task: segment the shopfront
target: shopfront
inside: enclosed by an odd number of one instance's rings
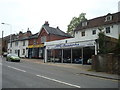
[[[96,45],[94,40],[90,40],[90,41],[79,42],[71,43],[66,43],[50,45],[46,45],[45,52],[45,62],[52,62],[67,63],[73,63],[86,64],[88,59],[92,57],[91,56],[96,54]]]
[[[39,58],[43,59],[44,57],[44,44],[41,44],[37,45],[29,45],[28,48],[28,58]]]

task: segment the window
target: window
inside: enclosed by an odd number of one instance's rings
[[[22,55],[25,55],[25,49],[23,49],[23,51]]]
[[[15,54],[17,54],[17,51],[19,50],[15,50]]]
[[[76,31],[76,34],[78,34],[78,31]]]
[[[12,50],[10,50],[10,53],[12,53]]]
[[[107,21],[111,21],[112,20],[112,16],[107,16],[105,19],[105,23]]]
[[[34,39],[34,46],[36,43],[36,39]]]
[[[25,46],[25,41],[23,41],[23,46]]]
[[[10,47],[12,47],[12,41],[10,44]]]
[[[96,30],[93,30],[92,33],[92,35],[95,35],[96,34]]]
[[[41,39],[41,43],[47,42],[46,41],[46,36],[42,36]]]
[[[15,46],[18,46],[18,41],[16,41],[15,44]]]
[[[87,22],[82,22],[82,26],[87,26]]]
[[[81,36],[85,36],[85,31],[83,31],[82,33],[81,31]]]
[[[106,33],[110,33],[110,27],[106,27]]]

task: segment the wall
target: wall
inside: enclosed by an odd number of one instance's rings
[[[114,74],[112,73],[117,74],[119,74],[120,76],[120,65],[119,67],[120,61],[120,55],[116,55],[112,53],[108,53],[110,54],[106,54],[102,55],[104,54],[98,55],[96,55],[92,57],[92,61],[93,59],[92,64],[92,69],[96,71],[106,72],[109,73]]]
[[[78,31],[75,32],[75,38],[84,38],[86,40],[88,38],[93,39],[97,39],[98,35],[99,32],[98,27],[93,27],[95,28],[91,28]],[[109,33],[105,33],[106,35],[111,37],[119,39],[118,38],[119,33],[118,35],[119,29],[118,28],[120,24],[119,25],[115,24],[113,25],[107,25],[102,27],[104,27],[103,31],[105,31],[105,28],[110,26],[110,28],[111,32]],[[85,36],[82,37],[81,34],[82,31],[85,31]],[[96,34],[94,35],[92,35],[92,30],[96,30]]]
[[[48,42],[49,41],[60,40],[68,38],[69,37],[60,36],[58,35],[48,34],[43,28],[40,34],[41,35],[39,35],[37,40],[38,44],[41,44],[41,38],[42,36],[46,36],[46,41]]]
[[[15,54],[19,54],[17,53],[19,52],[15,53],[15,50],[20,50],[20,57],[24,57],[28,56],[28,53],[26,48],[28,47],[28,40],[25,40],[25,46],[23,46],[23,41],[18,41],[18,46],[15,45],[15,42],[12,42],[12,53]],[[25,54],[23,56],[22,52],[23,54],[23,49],[25,49]],[[10,47],[10,43],[8,43],[8,50]],[[11,50],[7,51],[10,52],[10,51]]]

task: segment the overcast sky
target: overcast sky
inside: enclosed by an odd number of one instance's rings
[[[70,22],[73,16],[74,18],[74,16],[78,17],[80,13],[84,12],[85,14],[86,12],[86,17],[87,19],[91,19],[97,17],[105,15],[108,13],[114,13],[118,12],[118,1],[120,1],[120,0],[0,0],[0,23],[6,23],[10,25],[0,24],[0,37],[2,37],[2,29],[4,32],[4,36],[8,35],[11,33],[17,33],[20,31],[26,32],[28,27],[29,27],[33,34],[39,32],[41,27],[44,23],[46,21],[48,21],[51,27],[55,27],[59,26],[60,29],[66,32],[67,30],[67,26]],[[12,26],[12,30],[11,28]]]

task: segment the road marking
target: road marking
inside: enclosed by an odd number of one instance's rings
[[[40,75],[36,75],[36,76],[46,79],[60,83],[68,85],[73,87],[80,88],[82,88],[80,86],[68,83],[54,79]]]
[[[25,72],[27,71],[23,70],[10,66],[7,67],[20,71]]]
[[[1,63],[0,63],[1,66],[3,64]]]

